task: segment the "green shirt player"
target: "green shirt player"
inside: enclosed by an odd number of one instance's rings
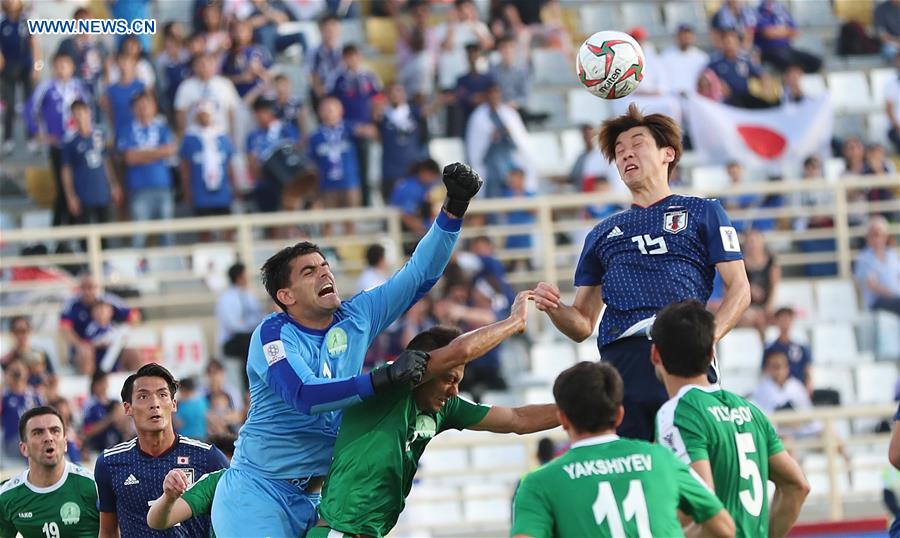
[[[678,514],[679,510],[701,525],[707,534],[719,537],[734,536],[734,524],[722,504],[696,474],[663,447],[643,441],[619,438],[615,433],[624,416],[624,384],[617,370],[607,363],[596,363],[584,361],[562,372],[555,381],[553,389],[560,420],[572,444],[565,454],[532,472],[523,479],[514,499],[511,535],[517,538],[573,537],[578,536],[603,538],[634,537],[643,538],[684,536]]]
[[[745,399],[709,383],[706,374],[713,355],[714,316],[695,300],[670,304],[658,313],[650,334],[653,341],[651,360],[671,399],[657,413],[657,439],[697,472],[715,491],[735,521],[737,537],[785,536],[797,518],[809,488],[799,465],[784,449],[773,427],[762,411]],[[776,489],[770,510],[766,486],[768,479],[775,483]]]
[[[163,483],[163,493],[152,505],[147,514],[147,523],[150,528],[160,530],[168,529],[195,516],[210,514],[214,495],[216,487],[225,469],[220,470],[205,474],[198,480],[190,485],[187,477],[180,469],[172,469],[167,474]],[[215,536],[214,532],[210,528],[210,535]]]
[[[0,486],[0,538],[13,538],[19,533],[24,538],[97,538],[99,531],[99,514],[97,508],[97,490],[93,475],[85,469],[66,461],[65,456],[67,449],[65,426],[59,413],[52,407],[41,406],[30,409],[23,414],[19,421],[20,449],[22,455],[28,457],[28,469],[18,476],[12,478]]]
[[[509,318],[461,336],[459,330],[436,326],[418,335],[408,344],[406,353],[426,352],[430,354],[424,383],[414,389],[402,388],[375,397],[364,404],[345,409],[330,470],[325,483],[319,508],[320,524],[308,532],[308,538],[332,536],[331,532],[378,537],[384,536],[392,529],[404,507],[406,497],[410,491],[419,460],[427,444],[438,434],[449,429],[464,429],[523,434],[549,429],[559,425],[554,404],[507,408],[476,405],[458,396],[458,385],[464,374],[464,365],[493,348],[506,338],[524,330],[531,291],[517,295]]]

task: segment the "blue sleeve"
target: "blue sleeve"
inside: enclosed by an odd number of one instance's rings
[[[117,148],[120,152],[124,152],[136,146],[132,134],[132,129],[128,128],[122,133],[118,133],[117,142]]]
[[[574,285],[577,287],[587,287],[600,285],[603,277],[605,273],[605,269],[599,257],[596,253],[596,248],[600,240],[600,226],[598,225],[587,235],[575,272]]]
[[[208,463],[206,473],[213,472],[222,469],[226,469],[230,466],[226,457],[222,451],[213,445],[210,449],[208,457]]]
[[[251,133],[247,135],[246,139],[245,146],[246,153],[251,154],[253,153],[252,146],[253,148],[254,138],[255,132],[251,132]]]
[[[191,155],[190,150],[188,146],[191,139],[191,136],[186,136],[183,140],[179,152],[179,159],[185,160],[189,159]]]
[[[763,75],[762,67],[752,59],[748,59],[749,72],[752,77],[759,77]]]
[[[224,152],[226,156],[226,160],[231,160],[235,153],[235,149],[233,144],[232,144],[227,136],[222,137],[223,142]]]
[[[738,234],[718,200],[707,200],[704,218],[701,229],[701,237],[707,249],[707,265],[715,265],[721,262],[741,260],[742,256],[740,249]]]
[[[449,261],[458,238],[462,220],[450,217],[441,211],[430,229],[419,243],[408,262],[384,284],[359,294],[350,300],[352,304],[360,304],[362,309],[361,314],[370,321],[369,343],[387,327],[403,314],[407,309],[428,293],[440,277]]]
[[[305,357],[299,345],[298,337],[283,329],[285,322],[277,317],[266,320],[260,328],[261,353],[266,364],[266,371],[261,374],[268,386],[284,401],[300,412],[306,414],[316,414],[343,408],[357,403],[375,394],[369,373],[353,377],[332,379],[313,371],[309,363],[311,357]]]
[[[62,146],[61,151],[61,164],[64,166],[72,166],[73,158],[73,152],[74,144],[69,142],[65,142]]]
[[[106,465],[105,456],[101,455],[96,462],[94,470],[94,478],[97,486],[98,496],[97,508],[101,512],[110,512],[114,513],[117,511],[116,502],[116,495],[112,483],[112,479],[107,463]]]
[[[167,125],[161,124],[159,128],[160,130],[160,145],[167,144],[172,142],[172,135],[170,130]]]

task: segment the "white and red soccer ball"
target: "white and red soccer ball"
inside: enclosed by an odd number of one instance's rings
[[[601,31],[592,35],[581,45],[576,58],[576,71],[580,81],[590,93],[604,99],[617,99],[627,96],[635,90],[643,78],[645,66],[644,54],[638,42],[626,33],[615,31]]]

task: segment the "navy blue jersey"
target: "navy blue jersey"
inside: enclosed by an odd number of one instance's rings
[[[166,531],[151,530],[145,521],[151,503],[163,494],[163,481],[169,470],[177,468],[185,472],[190,485],[204,474],[227,467],[228,463],[223,453],[218,449],[206,443],[178,435],[172,447],[156,458],[140,450],[136,438],[105,450],[96,462],[94,473],[98,491],[98,507],[100,512],[113,512],[117,514],[119,529],[123,537],[158,537],[162,536],[185,537],[209,537],[210,525],[209,516],[194,517]]]
[[[635,335],[648,329],[657,311],[673,302],[691,299],[706,303],[712,291],[716,263],[742,259],[737,235],[719,202],[690,196],[671,195],[648,207],[633,206],[602,221],[588,235],[575,273],[575,286],[601,286],[606,309],[600,324],[599,344],[601,348],[619,338]]]
[[[74,190],[82,205],[87,208],[104,207],[109,205],[111,198],[110,187],[104,164],[106,154],[105,139],[103,132],[99,129],[95,129],[85,137],[79,130],[68,131],[62,147],[62,165],[71,167]]]
[[[67,326],[73,329],[76,335],[83,339],[88,339],[87,330],[88,326],[92,323],[91,310],[91,306],[86,305],[77,295],[65,303],[61,315],[61,325]],[[124,322],[129,320],[136,316],[138,312],[127,307],[122,304],[118,297],[108,294],[103,294],[98,298],[106,303],[111,305],[113,309],[113,321],[118,322]]]

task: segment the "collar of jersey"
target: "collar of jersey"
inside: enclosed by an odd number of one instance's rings
[[[157,456],[154,456],[146,452],[141,449],[139,441],[135,443],[139,454],[142,456],[150,458],[159,458],[163,457],[167,455],[177,447],[180,442],[181,435],[176,433],[174,443],[168,448],[163,452]]]
[[[687,392],[693,389],[700,390],[704,392],[711,393],[719,391],[721,388],[715,385],[706,386],[702,386],[694,384],[689,384],[691,385],[686,385],[681,388],[676,395],[675,398],[680,398],[684,396]]]
[[[618,440],[619,436],[615,434],[606,434],[583,439],[571,445],[569,449],[573,449],[588,446],[593,446],[612,442]]]
[[[295,320],[291,315],[286,312],[282,312],[289,322],[303,332],[317,336],[323,336],[336,324],[340,321],[339,310],[333,315],[333,321],[324,329],[316,329],[304,326]]]
[[[635,203],[632,204],[632,209],[648,209],[658,205],[677,195],[673,193],[645,207]]]
[[[28,475],[29,471],[25,471],[23,476],[24,480],[23,480],[27,487],[34,492],[40,494],[44,494],[52,492],[60,488],[66,481],[68,477],[70,468],[70,463],[66,460],[64,467],[64,471],[60,479],[55,483],[46,487],[38,487],[28,481]]]

